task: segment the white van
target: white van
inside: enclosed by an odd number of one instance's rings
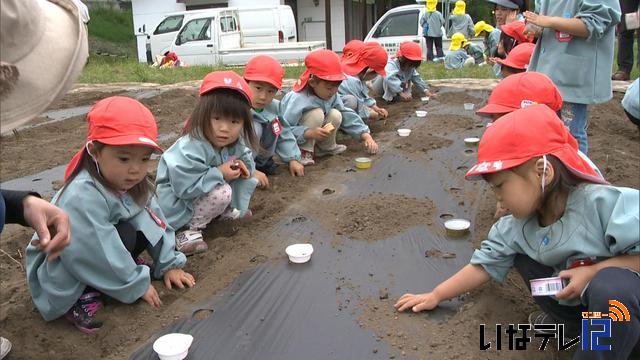
[[[363,41],[372,41],[380,43],[385,49],[390,57],[394,57],[401,42],[412,41],[420,44],[422,48],[424,58],[426,58],[426,43],[419,23],[419,19],[425,11],[424,1],[422,4],[400,6],[389,10],[375,23]],[[446,32],[443,27],[443,49],[446,54],[450,44],[450,39],[446,36]],[[472,43],[482,44],[482,39],[472,39]]]
[[[297,42],[297,32],[295,20],[291,7],[286,5],[238,8],[240,27],[244,45]],[[152,59],[159,55],[163,55],[170,47],[178,32],[186,22],[195,16],[208,13],[215,13],[223,8],[208,9],[185,11],[167,14],[165,18],[156,26],[152,34],[148,36],[148,41]]]
[[[187,20],[179,31],[170,48],[186,65],[245,65],[248,60],[257,54],[269,55],[283,63],[301,63],[309,52],[326,47],[324,41],[293,42],[266,44],[248,45],[244,44],[241,29],[239,10],[235,8],[219,8],[200,13]]]

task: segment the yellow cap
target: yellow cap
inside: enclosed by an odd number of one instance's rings
[[[454,11],[453,9],[453,14],[456,15],[464,15],[466,11],[466,4],[464,1],[460,0],[458,1],[456,1]]]
[[[479,21],[474,25],[475,37],[479,36],[482,31],[486,31],[487,33],[491,33],[494,29],[494,27],[488,24],[484,21]]]
[[[426,3],[426,11],[429,12],[435,12],[438,2],[438,0],[427,0]]]
[[[451,42],[449,50],[454,51],[458,50],[467,42],[465,36],[461,33],[457,32],[459,33],[454,33],[451,38]]]

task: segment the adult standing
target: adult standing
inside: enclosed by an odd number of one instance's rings
[[[88,54],[87,30],[84,22],[89,18],[83,17],[73,0],[3,0],[0,10],[0,132],[7,133],[31,120],[43,111],[57,98],[65,93],[72,86],[85,64]],[[2,190],[0,198],[0,233],[6,223],[17,223],[30,226],[34,228],[40,240],[35,244],[40,250],[49,254],[49,259],[55,259],[70,242],[69,218],[64,211],[44,200],[37,193]],[[0,359],[4,358],[11,349],[11,343],[6,338],[0,338]]]
[[[524,0],[486,0],[490,3],[494,3],[494,14],[496,25],[499,29],[501,26],[516,20],[522,20],[522,14],[526,9],[525,5]]]
[[[640,29],[628,29],[625,20],[625,14],[632,13],[636,13],[640,11],[640,0],[619,0],[622,12],[622,19],[618,27],[618,40],[617,61],[618,69],[612,76],[612,80],[621,80],[625,81],[630,80],[630,74],[634,64],[634,38],[638,39],[638,52],[636,60],[640,64]]]

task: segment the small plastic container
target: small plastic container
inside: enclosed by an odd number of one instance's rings
[[[410,129],[402,128],[397,130],[398,135],[402,137],[406,137],[409,136],[412,130]]]
[[[479,145],[480,139],[476,137],[470,137],[464,139],[465,145],[468,147],[476,147]]]
[[[171,333],[162,336],[153,343],[153,349],[161,360],[181,360],[186,358],[190,347],[193,341],[193,336],[187,334],[175,333]]]
[[[424,97],[423,98],[422,96],[421,101],[426,102],[428,102],[430,99],[430,97],[426,96]]]
[[[423,110],[416,110],[416,116],[422,118],[427,116],[427,111]]]
[[[444,224],[446,231],[447,235],[451,237],[462,237],[468,234],[470,226],[470,221],[463,219],[450,219],[452,220],[447,220]]]
[[[289,259],[292,263],[305,263],[309,261],[314,250],[312,245],[307,243],[298,243],[300,244],[295,244],[288,246],[285,250],[286,254],[288,255]]]
[[[370,158],[366,157],[359,157],[354,160],[355,162],[356,168],[361,169],[367,169],[371,168],[372,164],[372,160]]]
[[[464,110],[469,111],[470,111],[474,110],[475,104],[471,103],[464,103]]]

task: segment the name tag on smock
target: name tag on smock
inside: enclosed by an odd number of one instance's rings
[[[282,127],[278,117],[276,117],[271,123],[272,130],[274,134],[274,135],[279,136],[282,132]]]
[[[163,229],[166,229],[166,225],[164,221],[148,206],[145,206],[145,208],[150,215],[154,222]]]

